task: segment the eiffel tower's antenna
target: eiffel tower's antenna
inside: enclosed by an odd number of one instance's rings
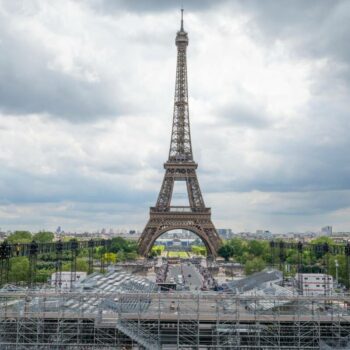
[[[183,20],[183,16],[184,10],[182,7],[181,12],[181,29],[179,30],[184,31]]]

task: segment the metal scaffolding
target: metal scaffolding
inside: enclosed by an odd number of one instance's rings
[[[350,296],[329,296],[307,297],[296,295],[279,297],[275,296],[247,296],[213,293],[174,292],[170,293],[85,293],[42,291],[8,292],[0,292],[0,349],[130,349],[284,349],[288,350],[301,349],[350,349]]]

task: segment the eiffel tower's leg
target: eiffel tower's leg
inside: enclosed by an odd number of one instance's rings
[[[173,191],[174,183],[174,178],[170,176],[169,175],[169,170],[167,170],[165,175],[163,181],[159,194],[156,206],[161,209],[164,210],[168,209],[170,206]]]
[[[204,236],[207,241],[211,243],[210,244],[211,250],[207,252],[214,257],[216,256],[221,244],[221,240],[210,218],[207,225],[206,224],[207,227],[203,229],[204,231]]]
[[[191,177],[187,178],[187,187],[190,205],[193,208],[205,208],[204,200],[203,199],[197,177],[195,176],[196,177]]]
[[[156,238],[155,238],[157,234],[157,227],[152,223],[152,219],[150,219],[147,224],[138,242],[139,248],[139,254],[143,256],[147,256],[148,255],[153,244]]]

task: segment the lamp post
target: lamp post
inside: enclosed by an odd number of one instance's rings
[[[339,282],[338,281],[338,270],[339,264],[337,259],[335,259],[335,263],[336,273],[336,284],[337,286]]]

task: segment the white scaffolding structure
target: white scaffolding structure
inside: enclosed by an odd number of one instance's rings
[[[350,296],[330,296],[306,297],[296,295],[275,297],[271,296],[241,296],[208,292],[136,293],[57,292],[44,290],[40,291],[0,292],[0,350],[69,349],[202,349],[284,349],[288,350],[301,349],[350,349]],[[259,308],[262,303],[271,307]]]

